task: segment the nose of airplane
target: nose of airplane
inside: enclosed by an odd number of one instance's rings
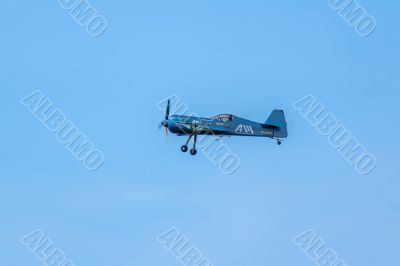
[[[162,126],[167,127],[168,127],[168,120],[163,120],[161,123]]]
[[[180,128],[179,123],[175,122],[177,121],[171,120],[163,120],[161,123],[161,125],[165,127],[167,129],[172,133],[178,133],[180,132]]]

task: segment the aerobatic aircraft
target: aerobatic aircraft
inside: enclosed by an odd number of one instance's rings
[[[166,109],[165,119],[161,122],[161,126],[164,126],[168,137],[168,131],[179,136],[187,135],[188,137],[186,142],[181,148],[181,152],[188,152],[188,145],[193,136],[194,142],[193,147],[190,151],[190,155],[196,155],[197,152],[196,147],[197,135],[212,135],[220,137],[227,136],[240,136],[267,137],[277,140],[277,144],[281,145],[283,138],[287,138],[288,134],[287,128],[287,124],[283,110],[273,110],[269,117],[265,123],[260,123],[241,118],[230,114],[222,114],[209,118],[198,117],[194,116],[174,115],[170,116],[170,101],[169,99]]]

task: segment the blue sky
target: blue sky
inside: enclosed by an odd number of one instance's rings
[[[349,265],[388,265],[397,261],[400,215],[399,179],[398,103],[400,47],[398,13],[400,4],[395,1],[358,1],[377,21],[376,31],[367,38],[360,37],[325,1],[201,1],[89,1],[109,22],[108,30],[98,38],[92,38],[55,0],[42,2],[26,1],[3,1],[0,13],[0,84],[3,92],[0,100],[3,125],[2,160],[0,167],[0,233],[1,265],[42,265],[18,240],[35,229],[40,229],[78,265],[181,265],[156,240],[158,235],[175,225],[216,265],[315,265],[292,242],[292,238],[311,228]],[[157,102],[175,93],[195,112],[206,117],[221,113],[230,113],[263,123],[274,108],[285,109],[289,126],[289,137],[280,148],[270,139],[248,138],[231,138],[224,141],[241,159],[241,167],[233,176],[226,176],[202,154],[194,158],[179,151],[185,138],[172,136],[165,142],[164,132],[156,128],[164,116],[156,107]],[[377,169],[368,176],[361,176],[292,107],[293,103],[308,94],[313,94],[378,158]],[[97,172],[88,172],[21,103],[20,99],[35,90],[40,90],[104,152],[106,162]]]

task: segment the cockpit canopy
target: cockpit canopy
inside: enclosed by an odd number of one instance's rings
[[[230,114],[222,114],[215,116],[210,119],[216,120],[222,122],[226,122],[233,121],[235,118],[235,116]]]

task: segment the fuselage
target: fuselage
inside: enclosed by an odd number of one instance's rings
[[[168,120],[164,120],[162,123],[167,126],[170,132],[178,135],[189,135],[196,134],[201,135],[205,134],[216,135],[249,136],[277,138],[283,138],[287,137],[287,132],[282,132],[282,130],[275,128],[268,128],[263,124],[238,117],[228,114],[224,114],[209,118],[191,116],[175,115],[171,116]]]

